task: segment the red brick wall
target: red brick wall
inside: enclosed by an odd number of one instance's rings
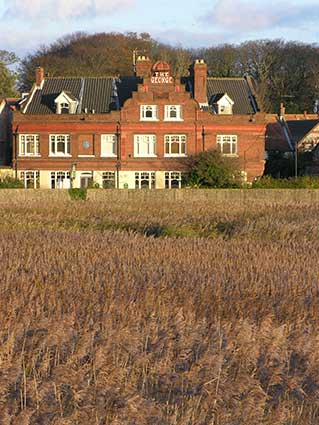
[[[100,158],[100,148],[101,134],[115,133],[119,127],[121,142],[121,170],[181,170],[185,165],[185,158],[164,158],[164,134],[187,134],[187,154],[191,155],[202,150],[202,131],[204,126],[205,140],[205,149],[216,148],[216,137],[220,134],[227,134],[238,135],[238,154],[242,169],[248,173],[248,180],[263,174],[264,164],[265,138],[266,119],[264,114],[259,113],[253,116],[247,115],[213,115],[208,112],[201,111],[197,102],[185,91],[185,87],[177,82],[170,84],[152,84],[150,79],[145,79],[145,83],[139,86],[138,92],[134,92],[132,98],[127,101],[121,111],[108,114],[80,115],[51,115],[47,116],[39,115],[33,116],[16,113],[14,120],[14,130],[20,133],[35,133],[40,134],[40,148],[41,158],[18,158],[18,169],[43,169],[50,170],[65,169],[69,170],[72,162],[77,161],[77,169],[104,170],[110,167],[115,168],[116,159]],[[134,134],[157,134],[157,158],[134,158]],[[71,158],[49,158],[49,133],[71,134]],[[159,121],[153,122],[140,121],[140,105],[158,105],[159,111]],[[183,113],[183,121],[178,122],[170,121],[164,121],[164,105],[182,105]],[[91,142],[90,153],[83,149],[83,139]],[[96,155],[91,158],[79,157],[77,155]]]

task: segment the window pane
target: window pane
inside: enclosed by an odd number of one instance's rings
[[[180,187],[180,183],[179,180],[173,179],[175,180],[171,180],[171,186],[172,190],[173,188],[177,189]]]
[[[227,142],[223,144],[223,153],[226,154],[230,154],[231,152],[231,144],[228,142]]]
[[[170,117],[173,118],[177,118],[177,111],[176,107],[171,107],[170,112]]]
[[[63,141],[59,141],[57,144],[57,153],[64,153],[65,151],[65,145]]]
[[[179,152],[179,143],[178,143],[175,142],[171,144],[171,153],[174,154],[178,154]]]

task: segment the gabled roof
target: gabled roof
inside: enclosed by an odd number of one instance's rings
[[[234,101],[229,97],[227,93],[219,93],[217,94],[212,96],[211,101],[211,103],[219,103],[222,99],[226,99],[232,106],[234,103]]]
[[[133,90],[137,90],[137,84],[141,82],[139,78],[131,77],[117,80],[113,77],[66,77],[58,78],[55,77],[51,78],[46,78],[42,87],[38,87],[25,103],[23,108],[26,114],[55,114],[55,100],[62,92],[66,93],[71,97],[79,101],[78,114],[85,111],[99,113],[106,113],[118,109],[118,105],[122,106],[126,99],[130,98]]]
[[[64,97],[64,98],[66,97],[69,101],[74,102],[78,101],[78,99],[74,96],[72,92],[63,90],[57,97],[55,100],[55,102],[60,98]]]
[[[215,78],[207,77],[207,95],[208,101],[210,105],[216,102],[216,96],[221,95],[227,94],[234,102],[233,109],[233,114],[255,114],[258,110],[256,100],[253,95],[252,91],[248,83],[245,78]]]
[[[319,123],[319,119],[304,119],[302,120],[285,120],[286,124],[288,128],[290,137],[293,144],[297,143],[297,144],[305,138]]]
[[[277,152],[289,152],[293,151],[293,147],[291,146],[289,138],[288,133],[284,131],[284,127],[282,122],[278,118],[277,120],[272,121],[267,124],[266,131],[265,150],[268,152],[274,151]]]

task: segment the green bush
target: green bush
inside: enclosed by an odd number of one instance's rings
[[[72,188],[67,190],[71,199],[76,200],[86,200],[87,194],[87,189],[83,188]]]
[[[217,150],[209,150],[190,157],[187,162],[188,170],[186,184],[193,187],[210,188],[234,188],[242,186],[239,176],[237,160],[236,159],[222,156]]]
[[[319,189],[319,177],[304,176],[296,178],[278,179],[273,178],[269,176],[265,176],[257,180],[252,183],[252,188],[265,189]]]
[[[23,182],[19,180],[9,176],[3,177],[5,178],[0,179],[0,189],[20,188],[24,188],[24,186]]]

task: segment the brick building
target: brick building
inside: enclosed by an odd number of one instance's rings
[[[135,188],[166,188],[181,187],[186,157],[200,151],[215,148],[220,150],[222,154],[239,158],[243,176],[249,181],[264,173],[265,115],[259,111],[255,96],[252,81],[244,78],[207,78],[207,64],[199,60],[194,63],[189,77],[177,81],[171,74],[169,63],[161,61],[153,65],[149,57],[138,57],[134,77],[66,78],[46,78],[42,68],[36,69],[36,81],[29,96],[22,102],[21,110],[15,113],[13,127],[14,133],[13,166],[17,177],[24,180],[26,187],[56,188],[85,187],[92,183],[104,187]]]
[[[0,167],[6,166],[10,166],[12,159],[12,111],[9,100],[5,99],[0,96]]]

